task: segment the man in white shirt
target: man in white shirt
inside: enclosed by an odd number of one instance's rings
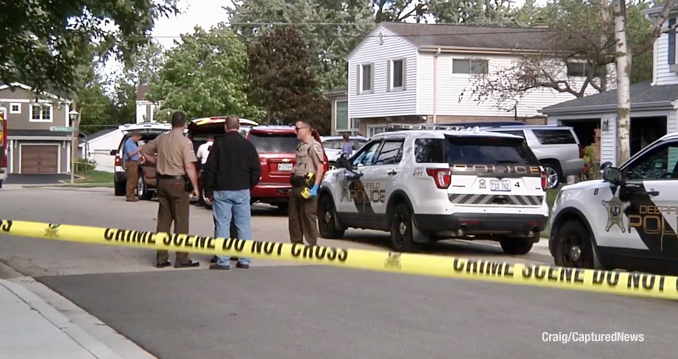
[[[214,137],[213,136],[209,136],[206,143],[202,144],[198,149],[197,153],[196,154],[197,158],[200,160],[202,165],[206,163],[209,153],[214,141]]]

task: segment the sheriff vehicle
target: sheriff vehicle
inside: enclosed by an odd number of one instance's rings
[[[397,251],[417,251],[423,243],[450,238],[499,241],[504,251],[510,254],[526,254],[539,239],[539,235],[546,225],[549,211],[545,198],[546,176],[537,159],[521,137],[500,133],[443,129],[427,129],[427,125],[420,125],[413,129],[384,132],[376,135],[350,158],[339,157],[336,168],[325,174],[319,194],[318,211],[320,235],[325,238],[341,238],[347,228],[357,228],[390,231],[393,249]]]
[[[601,166],[603,180],[592,180],[562,187],[555,200],[552,210],[549,248],[557,266],[605,269],[620,269],[668,274],[676,274],[678,270],[678,188],[678,132],[664,136],[641,150],[618,168],[612,167],[609,161]]]

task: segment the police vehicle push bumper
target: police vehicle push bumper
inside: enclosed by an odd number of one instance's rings
[[[416,214],[414,215],[417,226],[420,230],[433,233],[438,232],[453,232],[449,234],[458,237],[463,237],[467,235],[508,235],[513,234],[517,236],[523,236],[528,238],[532,238],[534,243],[539,241],[538,233],[545,229],[548,221],[548,216],[532,214],[487,214],[465,213],[457,213],[448,215],[426,214]]]

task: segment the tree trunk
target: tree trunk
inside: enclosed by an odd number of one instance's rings
[[[617,100],[618,104],[617,125],[617,166],[622,165],[630,156],[629,132],[630,126],[630,60],[628,53],[625,30],[626,14],[626,6],[624,0],[614,0],[615,49],[615,55],[617,74]]]
[[[608,8],[609,4],[608,0],[601,0],[601,14],[603,27],[603,32],[601,36],[601,49],[604,48],[607,41],[607,30],[609,25]],[[600,81],[600,86],[601,92],[607,91],[607,76],[608,74],[607,69],[607,65],[604,65],[601,70]]]

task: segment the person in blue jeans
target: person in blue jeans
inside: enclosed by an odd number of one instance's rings
[[[215,141],[209,153],[203,174],[205,195],[211,200],[215,226],[215,233],[217,237],[226,238],[230,237],[230,230],[232,221],[237,229],[238,239],[252,240],[251,221],[250,190],[258,184],[261,174],[261,166],[258,153],[253,144],[239,133],[240,124],[238,116],[232,115],[227,117],[225,124],[226,134]],[[211,265],[209,269],[230,269],[230,258],[226,256],[218,256],[216,263]],[[237,268],[249,268],[251,259],[238,257]]]

